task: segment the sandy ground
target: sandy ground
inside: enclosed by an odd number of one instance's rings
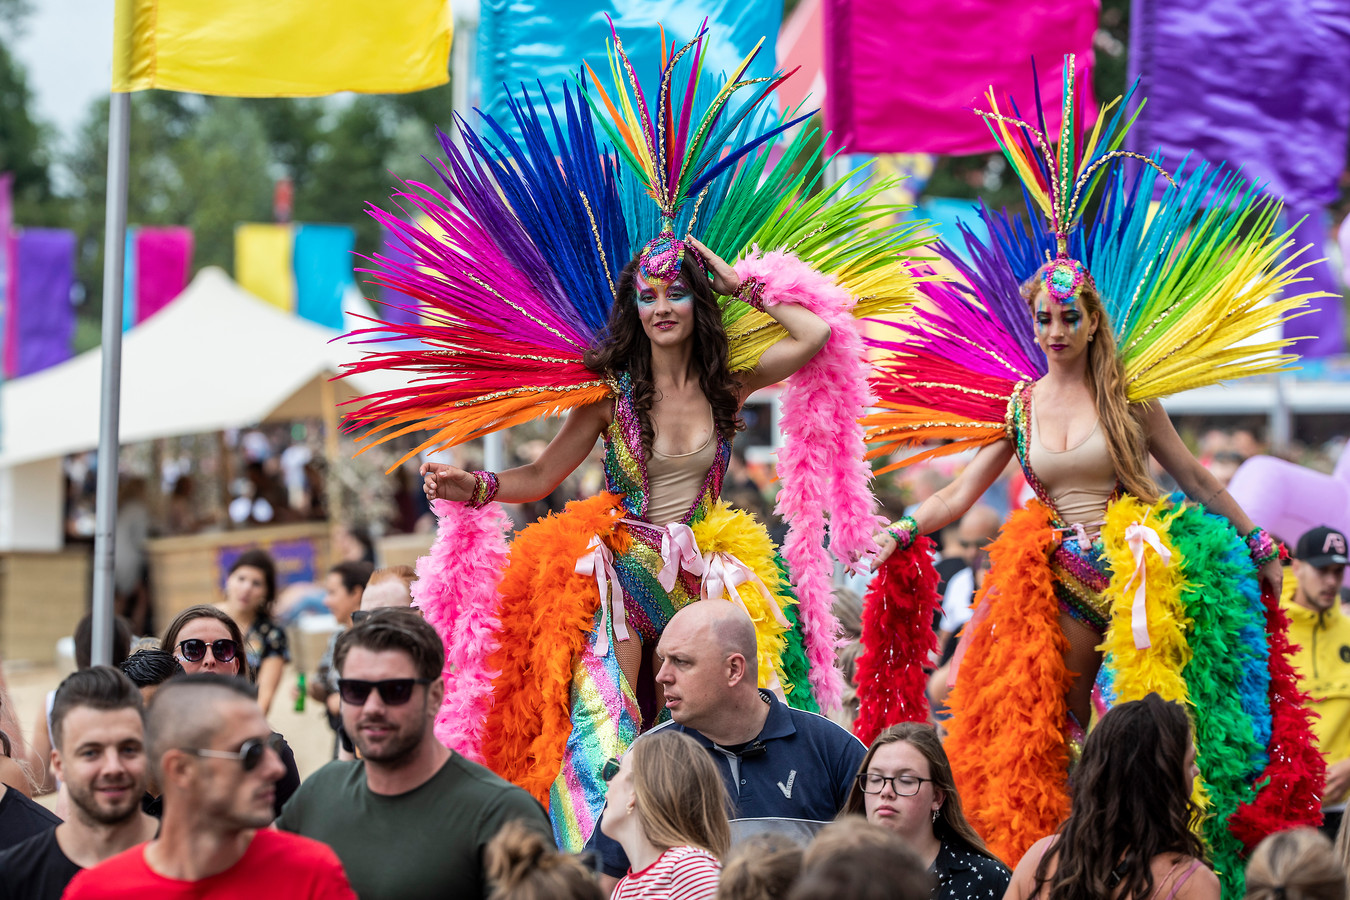
[[[289,663],[282,678],[281,686],[268,718],[273,728],[284,736],[293,749],[302,779],[332,759],[333,733],[319,704],[307,699],[305,711],[297,712],[294,708],[291,687],[296,681],[297,669]],[[39,711],[44,708],[46,695],[60,684],[65,674],[54,667],[6,668],[4,675],[12,702],[24,729],[24,740],[31,740],[31,731]],[[37,799],[50,808],[55,804],[55,794]]]

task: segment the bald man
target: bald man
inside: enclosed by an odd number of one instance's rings
[[[708,749],[722,774],[735,808],[731,823],[733,843],[764,832],[786,834],[805,846],[818,829],[835,818],[844,804],[867,749],[852,734],[822,716],[792,708],[758,686],[757,645],[753,622],[739,606],[724,600],[702,600],[682,608],[668,623],[657,645],[657,683],[662,686],[671,721],[652,731],[670,727],[688,734]],[[597,830],[592,839],[606,877],[614,880],[628,872],[628,861],[620,846]]]
[[[982,560],[982,554],[996,537],[1002,523],[1001,517],[991,506],[977,504],[971,507],[959,521],[957,536],[960,556],[965,560],[966,567],[950,575],[943,597],[942,616],[939,625],[939,647],[943,649],[945,658],[955,646],[948,648],[948,640],[972,617],[972,605],[976,589],[976,571]]]
[[[207,673],[171,680],[159,689],[149,709],[147,723],[151,762],[164,795],[163,819],[158,837],[77,874],[64,895],[69,900],[128,900],[147,896],[201,900],[234,900],[242,896],[351,900],[355,897],[335,853],[321,843],[266,827],[272,822],[275,785],[285,772],[274,735],[257,705],[255,689],[240,679]]]

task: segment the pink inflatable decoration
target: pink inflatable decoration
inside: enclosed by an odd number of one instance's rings
[[[1319,525],[1328,525],[1350,534],[1350,445],[1346,447],[1332,476],[1284,460],[1267,456],[1250,457],[1240,466],[1228,486],[1228,491],[1255,523],[1265,528],[1274,536],[1292,545],[1303,533]]]

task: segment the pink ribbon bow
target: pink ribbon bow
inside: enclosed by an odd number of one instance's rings
[[[1131,627],[1136,649],[1146,649],[1152,646],[1147,626],[1146,583],[1147,578],[1145,557],[1146,547],[1153,547],[1165,567],[1171,564],[1171,551],[1163,545],[1156,530],[1141,523],[1134,523],[1127,528],[1125,537],[1134,559],[1134,571],[1125,587],[1126,591],[1135,584],[1135,591],[1131,615]]]
[[[594,534],[588,545],[586,553],[578,559],[575,565],[575,573],[595,577],[600,598],[602,617],[600,631],[596,639],[595,652],[599,657],[609,654],[610,645],[608,637],[611,625],[617,641],[627,641],[630,636],[626,626],[626,616],[623,591],[614,568],[612,551]]]
[[[739,585],[749,584],[760,592],[766,600],[778,623],[785,628],[789,628],[789,623],[764,582],[744,563],[728,552],[709,553],[704,559],[705,570],[701,587],[701,598],[706,599],[723,599],[724,595],[730,595],[727,599],[741,606],[750,615],[749,611],[738,590]]]
[[[705,573],[706,568],[704,559],[698,548],[694,533],[690,526],[680,523],[670,523],[662,529],[661,557],[663,564],[657,580],[666,592],[673,590],[680,571],[683,570],[701,578]]]

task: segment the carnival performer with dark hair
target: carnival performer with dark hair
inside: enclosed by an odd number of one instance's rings
[[[442,237],[375,210],[407,249],[405,258],[377,256],[374,279],[418,299],[425,324],[370,330],[423,341],[424,348],[376,353],[351,368],[405,370],[417,376],[408,387],[369,397],[349,421],[384,437],[427,428],[435,433],[418,448],[447,447],[538,416],[567,411],[567,420],[538,462],[497,473],[426,464],[425,488],[441,521],[432,555],[419,561],[414,599],[447,642],[448,691],[437,729],[443,741],[529,790],[548,806],[561,847],[578,850],[596,826],[605,791],[601,770],[664,712],[651,661],[657,638],[674,611],[695,600],[741,603],[757,626],[759,681],[800,708],[837,706],[843,687],[833,665],[839,625],[830,612],[833,561],[864,565],[877,551],[875,509],[859,419],[871,402],[866,354],[856,317],[901,310],[910,300],[912,278],[899,253],[920,244],[911,228],[875,230],[869,224],[897,210],[875,200],[886,183],[853,192],[841,182],[812,194],[818,153],[808,129],[778,141],[790,125],[759,106],[781,79],[741,80],[753,53],[720,84],[702,71],[706,37],[663,49],[657,102],[649,105],[616,33],[610,55],[614,97],[591,75],[557,101],[523,96],[511,106],[520,140],[485,116],[493,140],[465,128],[466,153],[444,141],[449,161],[437,169],[449,196],[416,184],[396,198],[432,218]],[[718,499],[742,405],[754,390],[783,380],[779,510],[791,527],[781,558],[761,523]],[[545,496],[584,460],[599,437],[604,440],[606,491],[521,530],[507,548],[508,521],[492,501],[520,502]]]
[[[866,420],[879,453],[946,440],[895,465],[961,450],[979,451],[953,482],[887,530],[882,559],[899,549],[872,590],[859,663],[860,735],[867,739],[893,720],[923,716],[923,695],[907,688],[915,663],[897,668],[893,660],[921,658],[927,641],[903,637],[903,624],[931,615],[913,600],[931,580],[926,535],[961,517],[1015,456],[1037,498],[1010,518],[990,551],[992,564],[954,666],[948,750],[973,823],[1003,860],[1013,863],[1068,812],[1067,768],[1091,716],[1094,682],[1106,705],[1156,692],[1193,709],[1200,770],[1210,806],[1204,834],[1230,893],[1241,885],[1240,851],[1265,831],[1313,816],[1321,765],[1308,753],[1307,719],[1299,712],[1285,654],[1284,619],[1275,604],[1282,580],[1278,548],[1188,451],[1158,399],[1173,392],[1287,367],[1286,340],[1247,341],[1292,314],[1306,298],[1277,295],[1298,281],[1287,235],[1276,231],[1280,205],[1224,170],[1197,164],[1170,176],[1158,159],[1118,150],[1129,122],[1108,104],[1089,133],[1084,131],[1069,60],[1057,147],[1047,134],[1043,109],[1032,124],[1002,111],[991,92],[985,117],[1025,186],[1028,215],[980,211],[991,236],[986,243],[965,232],[968,264],[948,246],[938,250],[959,271],[958,281],[920,285],[930,303],[903,322],[878,384],[881,411]],[[1149,454],[1175,479],[1185,496],[1164,497],[1148,473]]]

